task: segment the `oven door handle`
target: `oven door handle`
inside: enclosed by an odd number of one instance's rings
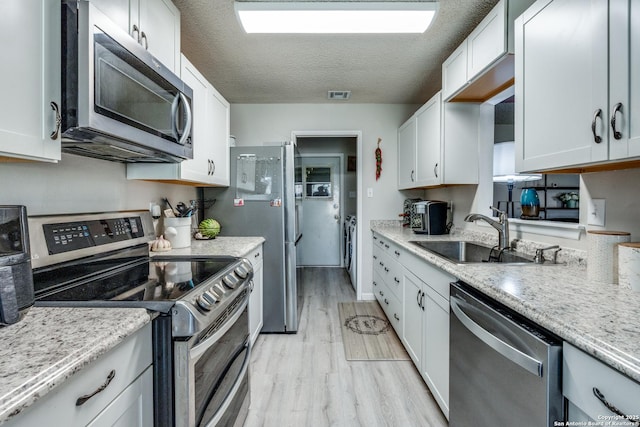
[[[231,318],[227,319],[221,329],[216,332],[202,342],[195,346],[189,351],[190,355],[189,359],[194,363],[217,341],[228,332],[227,331],[233,326],[243,313],[248,304],[248,293],[244,302],[234,314]]]
[[[240,372],[233,386],[225,398],[223,403],[210,421],[204,427],[212,427],[217,425],[222,417],[224,416],[227,410],[232,403],[247,373],[250,364],[251,348],[250,340],[248,338],[244,346],[247,350],[245,356]]]

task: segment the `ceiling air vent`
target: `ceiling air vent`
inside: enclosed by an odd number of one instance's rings
[[[329,91],[328,92],[328,99],[333,100],[347,100],[349,99],[351,95],[351,91],[343,91],[331,90]]]

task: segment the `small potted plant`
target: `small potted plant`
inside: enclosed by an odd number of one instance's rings
[[[567,192],[569,193],[564,193],[558,194],[555,198],[561,201],[563,207],[570,208],[576,208],[578,207],[579,199],[579,194],[576,192]]]

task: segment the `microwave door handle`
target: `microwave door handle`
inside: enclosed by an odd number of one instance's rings
[[[186,116],[186,122],[182,136],[180,137],[179,144],[184,145],[189,137],[190,135],[190,130],[192,126],[192,114],[191,107],[186,96],[182,93],[179,94],[179,99],[183,102],[185,110]]]
[[[171,126],[171,131],[174,138],[178,141],[180,140],[180,136],[178,132],[177,119],[177,114],[180,101],[180,94],[177,94],[174,99],[171,106],[171,120],[170,118]]]

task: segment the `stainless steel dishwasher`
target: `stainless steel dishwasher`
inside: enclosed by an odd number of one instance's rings
[[[553,426],[555,421],[564,421],[561,372],[562,362],[562,341],[558,338],[465,284],[459,281],[451,285],[450,344],[450,427],[484,427],[507,426],[530,427]]]

